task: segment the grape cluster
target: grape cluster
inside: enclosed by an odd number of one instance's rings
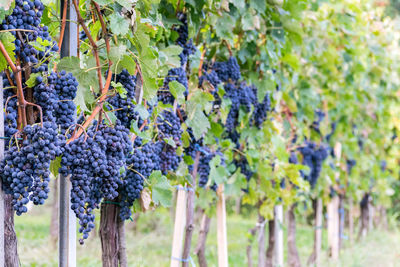
[[[218,151],[217,152],[213,152],[207,147],[202,147],[201,151],[198,168],[199,180],[198,184],[200,185],[198,186],[203,188],[207,185],[209,178],[211,168],[210,165],[211,160],[216,156],[219,155],[221,160],[220,165],[223,166],[225,165],[224,158],[222,153]],[[217,186],[215,183],[209,187],[213,190],[216,190]]]
[[[162,139],[168,138],[172,138],[173,141],[178,145],[180,145],[182,135],[182,131],[179,117],[170,110],[164,110],[157,118],[157,125],[158,131]]]
[[[116,108],[115,115],[127,129],[130,129],[132,121],[136,121],[136,120],[140,119],[139,114],[135,109],[135,103],[134,105],[135,98],[136,80],[136,76],[130,75],[128,71],[125,69],[118,74],[113,76],[113,81],[114,79],[116,83],[120,82],[126,91],[126,97],[123,97],[118,93],[114,96],[108,100],[108,101],[115,110]],[[144,122],[140,120],[140,125]]]
[[[195,53],[197,49],[193,43],[192,39],[189,39],[188,26],[187,15],[184,13],[178,13],[177,16],[179,20],[182,24],[175,28],[179,35],[178,39],[176,41],[177,44],[183,48],[183,49],[180,55],[181,64],[183,67],[186,63],[190,55]]]
[[[262,103],[257,103],[254,110],[252,114],[251,121],[252,124],[257,127],[260,128],[263,123],[267,118],[267,115],[270,110],[271,112],[271,102],[270,95],[271,94],[267,93],[264,98]]]
[[[229,80],[233,81],[237,81],[241,79],[241,76],[240,67],[236,59],[236,58],[231,56],[227,61],[221,62],[215,62],[211,67],[217,74],[219,78],[222,82],[228,82]]]
[[[303,156],[303,164],[310,168],[310,172],[307,176],[302,170],[301,173],[305,180],[309,182],[312,188],[314,187],[320,174],[322,168],[322,164],[324,160],[328,157],[328,153],[327,149],[324,145],[318,146],[312,142],[306,141],[305,145],[298,149]]]
[[[44,122],[42,127],[39,125],[27,125],[23,130],[22,134],[25,138],[20,144],[11,146],[5,155],[5,159],[2,167],[3,171],[2,173],[3,187],[5,191],[13,196],[12,204],[18,216],[27,211],[26,205],[30,200],[36,205],[43,204],[48,195],[49,191],[50,171],[49,172],[50,162],[62,153],[63,140],[58,136],[57,129],[57,125],[51,122]]]
[[[160,170],[160,160],[159,156],[163,145],[159,142],[154,143],[150,142],[140,147],[135,147],[134,152],[128,156],[126,164],[126,174],[120,188],[121,205],[120,216],[123,219],[129,219],[131,215],[130,207],[132,206],[134,201],[140,197],[140,194],[143,188],[144,179],[148,178],[154,170]]]
[[[159,90],[157,94],[158,96],[158,100],[165,104],[173,104],[175,99],[173,95],[171,93],[169,87],[169,83],[173,81],[176,81],[180,83],[186,88],[185,95],[186,97],[188,94],[188,84],[187,75],[185,69],[184,70],[182,66],[178,68],[174,68],[169,70],[167,75],[164,80],[163,88]]]
[[[346,159],[346,163],[347,173],[350,174],[351,174],[353,168],[356,164],[356,160],[352,159],[348,159],[347,161]]]
[[[48,76],[48,80],[49,84],[53,85],[55,90],[54,92],[57,97],[54,107],[54,116],[59,126],[63,135],[67,129],[76,122],[76,106],[73,101],[76,96],[77,91],[78,83],[75,77],[71,73],[67,73],[64,71],[57,73],[52,73]]]
[[[63,155],[61,164],[60,173],[66,175],[71,174],[70,179],[72,183],[71,200],[71,207],[79,220],[81,226],[79,230],[84,235],[80,242],[87,238],[89,233],[93,228],[93,223],[94,219],[93,210],[98,207],[102,199],[116,199],[119,195],[119,189],[123,184],[124,173],[119,171],[126,167],[128,155],[132,149],[132,145],[129,138],[129,131],[117,121],[113,127],[95,123],[88,129],[86,137],[84,134],[67,146]]]
[[[321,135],[320,126],[321,121],[325,118],[325,113],[322,111],[318,109],[313,113],[315,113],[315,117],[316,117],[311,126],[311,128],[317,132],[317,133]]]
[[[33,73],[47,71],[48,58],[52,52],[59,51],[56,42],[53,42],[48,32],[48,26],[40,26],[41,20],[43,13],[44,7],[41,1],[37,0],[17,0],[15,2],[15,6],[11,15],[7,16],[2,22],[0,28],[3,30],[11,30],[11,32],[16,38],[14,42],[15,46],[15,52],[23,62],[33,65],[32,71]],[[38,37],[44,40],[50,41],[51,45],[46,47],[44,51],[38,51],[28,42],[36,41]],[[13,29],[17,29],[28,30],[26,31],[20,31],[18,33]]]

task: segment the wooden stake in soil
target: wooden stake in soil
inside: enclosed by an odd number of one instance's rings
[[[334,260],[337,260],[339,256],[339,215],[338,211],[339,207],[339,198],[336,194],[331,200],[327,207],[328,219],[327,217],[328,231],[328,241],[329,257]]]
[[[174,231],[172,247],[171,260],[170,267],[179,267],[181,262],[180,258],[182,254],[183,244],[184,231],[186,215],[186,190],[178,190],[177,196],[177,200],[174,226]]]
[[[207,267],[207,261],[205,255],[205,251],[206,241],[210,226],[211,218],[207,216],[207,215],[203,209],[203,216],[202,214],[201,224],[199,232],[198,242],[197,246],[195,250],[195,254],[197,255],[199,264],[200,267]]]
[[[317,201],[316,213],[315,232],[315,263],[316,267],[318,267],[320,264],[321,253],[322,239],[323,218],[323,206],[322,199],[318,198]]]
[[[102,251],[102,267],[115,267],[119,266],[119,249],[120,241],[119,243],[118,223],[119,215],[120,211],[119,206],[115,204],[118,200],[114,200],[110,201],[105,201],[101,204],[100,213],[100,226],[99,233],[101,241]]]
[[[259,229],[258,234],[258,266],[265,266],[266,264],[265,245],[265,226],[266,222],[264,217],[259,213],[258,217],[258,221],[257,225]]]
[[[350,244],[352,244],[354,240],[354,225],[353,208],[353,202],[352,198],[349,198],[349,210],[348,214],[349,218],[348,223],[349,221],[349,238]]]
[[[298,252],[296,244],[296,222],[294,210],[296,206],[296,204],[292,204],[289,208],[287,215],[288,226],[287,233],[288,254],[287,260],[288,266],[293,267],[301,267],[301,263]]]
[[[193,170],[191,177],[191,182],[190,180],[191,185],[187,194],[187,200],[186,223],[186,230],[184,243],[184,247],[182,257],[182,267],[188,267],[189,265],[190,252],[193,230],[194,232],[194,216],[195,202],[194,204],[195,196],[196,179],[200,156],[200,150],[196,154]]]
[[[275,263],[277,267],[282,267],[284,266],[284,262],[283,235],[283,206],[281,205],[276,205],[275,208],[275,258],[276,262]]]
[[[217,208],[217,229],[218,251],[218,266],[221,267],[227,267],[228,265],[228,255],[227,240],[226,217],[225,199],[224,194],[224,185],[222,184],[218,186],[217,193],[218,197]]]

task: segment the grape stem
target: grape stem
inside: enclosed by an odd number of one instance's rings
[[[108,96],[107,94],[111,81],[112,74],[111,70],[109,70],[104,89],[105,94],[102,95],[96,105],[96,106],[91,114],[82,126],[67,142],[67,144],[68,144],[79,137],[95,118],[97,114],[99,114],[103,107],[104,102]]]
[[[14,74],[17,86],[18,109],[18,129],[20,130],[26,125],[27,125],[26,113],[25,112],[26,102],[24,98],[23,91],[22,83],[21,68],[19,65],[19,61],[17,59],[17,65],[15,65],[7,52],[7,51],[2,41],[0,41],[0,51],[3,55]]]
[[[82,27],[92,47],[94,56],[96,61],[97,71],[98,80],[99,86],[99,91],[103,93],[104,88],[103,87],[101,69],[100,59],[97,51],[98,47],[91,34],[84,22],[84,21],[80,13],[80,11],[76,0],[72,0],[73,4],[76,11],[77,17],[79,23]]]
[[[67,7],[68,1],[69,0],[64,0],[63,11],[61,25],[60,38],[58,46],[61,50],[61,48],[63,41],[65,30],[66,24],[66,20],[68,5]]]

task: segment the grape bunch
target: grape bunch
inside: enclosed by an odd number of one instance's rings
[[[88,129],[87,136],[83,135],[69,144],[66,148],[62,158],[60,172],[64,175],[71,174],[70,179],[72,184],[71,199],[71,207],[79,221],[81,226],[79,230],[83,235],[81,242],[88,237],[89,232],[93,229],[93,223],[94,219],[93,210],[99,206],[101,200],[106,199],[113,200],[119,196],[119,190],[123,183],[125,173],[119,171],[125,168],[129,154],[132,149],[132,145],[129,136],[129,131],[117,121],[114,127],[95,123]]]
[[[140,120],[138,125],[140,125],[144,122],[139,118],[139,113],[135,109],[135,98],[136,80],[136,76],[130,75],[128,71],[125,69],[118,74],[113,76],[113,80],[118,83],[121,83],[123,87],[126,91],[126,97],[122,97],[118,92],[115,96],[111,97],[108,101],[111,106],[116,110],[115,113],[116,116],[127,129],[130,129],[132,121]]]
[[[347,173],[350,174],[351,174],[352,170],[356,164],[356,160],[352,159],[347,159],[346,161],[346,165]]]
[[[51,122],[44,122],[43,126],[36,124],[32,126],[27,125],[20,134],[26,138],[18,145],[12,145],[6,153],[2,168],[3,172],[2,171],[3,188],[5,192],[13,196],[12,204],[18,216],[27,211],[26,205],[30,200],[36,205],[43,204],[48,197],[50,176],[50,162],[62,153],[63,139],[58,136],[56,124]],[[16,141],[19,142],[18,138]]]
[[[262,103],[257,103],[254,110],[252,114],[251,121],[252,124],[257,127],[260,128],[263,122],[267,119],[267,115],[270,110],[271,112],[271,102],[270,95],[267,91],[267,93],[264,98]]]
[[[198,169],[199,179],[199,183],[198,181],[199,187],[203,188],[207,185],[209,178],[211,168],[210,165],[211,160],[216,156],[220,156],[220,166],[224,166],[225,164],[224,158],[222,153],[218,151],[216,152],[212,152],[209,148],[204,146],[203,148],[202,146],[199,162]],[[215,191],[217,187],[217,186],[215,183],[209,187]]]
[[[140,147],[135,147],[134,152],[128,156],[126,164],[126,174],[120,187],[121,208],[120,213],[121,219],[126,220],[130,218],[131,214],[130,208],[135,200],[139,198],[143,187],[144,179],[148,178],[154,170],[160,170],[160,160],[159,156],[163,145],[159,142],[149,142]]]
[[[212,68],[217,74],[219,78],[222,82],[227,82],[230,80],[234,82],[234,81],[238,81],[242,78],[241,77],[240,67],[236,59],[236,58],[231,56],[227,61],[221,62],[216,62],[209,68]]]
[[[173,95],[171,93],[169,87],[169,83],[173,81],[177,81],[178,82],[184,86],[186,90],[185,92],[185,96],[189,95],[188,94],[188,85],[187,74],[184,68],[182,67],[178,67],[180,68],[174,68],[169,70],[167,75],[164,80],[163,88],[162,88],[157,92],[158,100],[165,104],[169,104],[173,105],[175,99]]]
[[[325,118],[326,114],[322,111],[318,109],[313,113],[315,113],[315,117],[316,117],[311,126],[311,128],[317,132],[317,133],[321,135],[320,126],[321,121]]]
[[[304,146],[301,147],[297,150],[302,154],[303,158],[303,164],[310,168],[310,172],[307,176],[302,170],[301,173],[305,180],[309,182],[312,188],[316,185],[316,183],[321,171],[323,162],[328,156],[328,152],[327,148],[323,145],[318,146],[312,142],[306,141]]]
[[[197,49],[193,43],[192,39],[189,39],[188,26],[187,16],[186,13],[181,13],[176,14],[178,18],[181,23],[182,24],[175,28],[179,35],[178,39],[176,40],[176,44],[177,44],[183,48],[183,49],[180,55],[181,64],[183,67],[186,63],[190,55],[195,53]]]
[[[55,90],[54,91],[57,100],[54,106],[54,117],[56,118],[56,122],[59,126],[63,135],[66,130],[76,123],[76,106],[73,101],[76,96],[78,85],[76,78],[70,73],[66,73],[65,71],[62,71],[58,73],[51,73],[48,77],[49,84],[53,85]]]

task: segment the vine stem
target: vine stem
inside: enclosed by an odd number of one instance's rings
[[[66,20],[68,5],[67,7],[68,1],[64,1],[63,12],[62,17],[61,28],[60,35],[60,39],[58,45],[59,48],[61,48],[63,41],[65,30],[66,24]]]
[[[18,109],[19,116],[18,117],[18,124],[17,128],[20,129],[27,125],[27,121],[25,109],[26,105],[26,102],[24,98],[22,82],[21,69],[17,60],[17,65],[15,65],[6,50],[1,40],[0,42],[0,51],[3,55],[14,74],[17,86]]]
[[[100,59],[98,53],[97,49],[98,49],[97,45],[92,36],[90,32],[85,24],[83,19],[80,13],[79,7],[77,3],[77,0],[72,0],[73,4],[76,11],[77,17],[79,23],[82,27],[86,35],[87,36],[92,47],[94,56],[96,61],[97,71],[98,80],[99,86],[99,92],[103,92],[104,89],[102,79]]]
[[[96,106],[91,114],[82,126],[67,142],[67,144],[77,139],[82,134],[84,129],[86,129],[95,118],[97,114],[99,114],[103,107],[103,104],[107,97],[107,93],[111,82],[112,73],[109,69],[104,91],[105,93],[101,96]]]

